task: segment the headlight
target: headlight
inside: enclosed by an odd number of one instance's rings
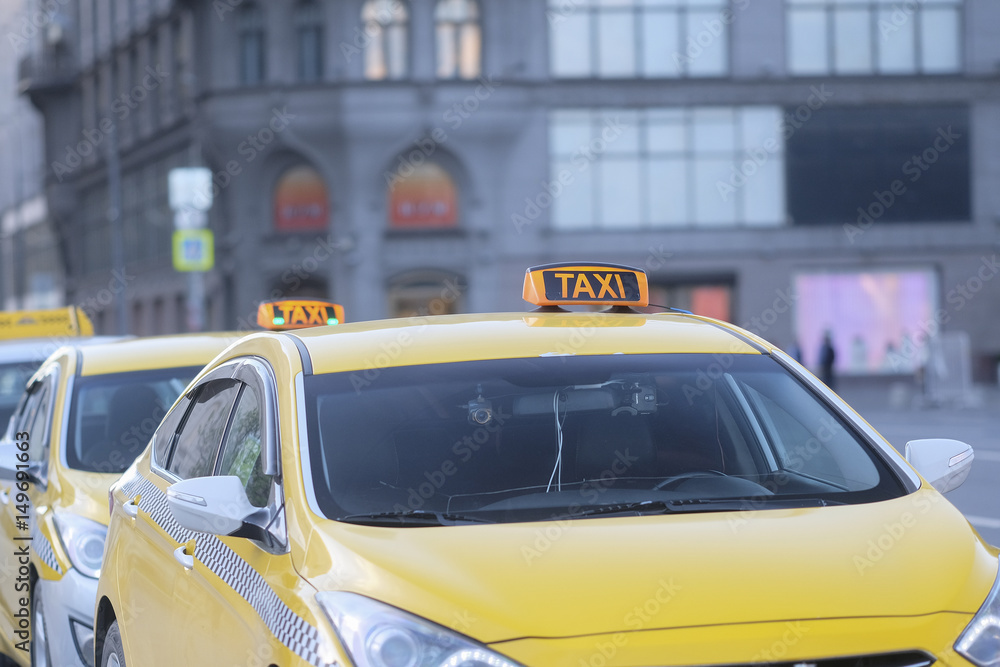
[[[995,667],[1000,665],[1000,572],[997,579],[983,605],[960,637],[955,646],[957,652],[979,667]]]
[[[357,594],[341,592],[321,592],[316,595],[317,600],[325,611],[354,663],[360,667],[520,667],[516,663],[457,633],[395,608]]]
[[[100,574],[104,547],[107,531],[107,527],[99,523],[69,512],[56,512],[53,517],[60,540],[73,566],[83,575],[94,578],[98,578]]]

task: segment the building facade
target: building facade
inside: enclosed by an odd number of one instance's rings
[[[28,99],[18,94],[18,60],[28,56],[31,45],[37,38],[38,28],[30,19],[27,0],[12,0],[0,4],[0,34],[5,36],[0,59],[0,307],[7,309],[28,309],[56,307],[63,304],[64,292],[62,268],[63,262],[44,196],[43,119]]]
[[[45,117],[46,201],[65,257],[66,299],[90,309],[99,329],[143,334],[182,330],[188,278],[172,269],[167,174],[177,166],[205,166],[213,172],[215,265],[205,276],[209,327],[244,326],[263,297],[321,295],[344,303],[350,321],[418,313],[523,309],[520,287],[525,266],[581,258],[642,266],[650,275],[655,302],[735,321],[786,347],[798,347],[805,362],[815,367],[823,332],[831,331],[841,373],[909,373],[926,362],[925,341],[942,331],[967,332],[978,378],[991,377],[1000,355],[1000,270],[994,254],[1000,243],[1000,4],[990,0],[303,0],[66,0],[58,4],[66,30],[21,60],[21,87]],[[114,239],[121,238],[124,269],[115,264]]]

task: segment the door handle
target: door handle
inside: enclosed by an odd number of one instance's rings
[[[123,511],[128,517],[132,518],[136,518],[138,513],[139,509],[137,502],[139,500],[139,496],[128,500],[123,503],[122,507]]]
[[[175,560],[179,563],[186,569],[192,569],[194,564],[194,558],[193,554],[189,554],[186,550],[190,547],[193,552],[194,548],[194,542],[193,540],[179,547],[173,552]]]

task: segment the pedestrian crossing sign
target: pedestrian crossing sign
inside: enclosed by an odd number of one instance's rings
[[[179,272],[208,271],[214,267],[214,242],[213,231],[206,229],[184,229],[173,232],[173,265],[175,270]]]

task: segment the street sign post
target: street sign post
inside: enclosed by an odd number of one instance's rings
[[[207,229],[208,219],[207,212],[213,204],[211,170],[201,167],[185,167],[171,170],[168,176],[169,204],[174,213],[173,264],[176,271],[188,273],[188,292],[187,296],[188,326],[189,331],[201,331],[204,327],[204,298],[205,294],[204,273],[214,267],[214,239],[212,231]]]

